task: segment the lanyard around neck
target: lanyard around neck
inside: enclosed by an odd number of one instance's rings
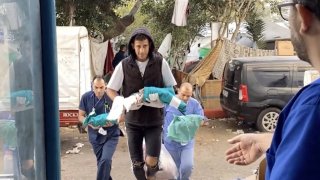
[[[94,93],[93,100],[93,105],[92,110],[96,110],[95,109],[97,105],[100,101],[102,99],[104,99],[105,101],[104,95],[99,99],[97,96],[98,100],[95,104],[95,99],[96,97]],[[106,114],[106,110],[104,106],[104,111]]]
[[[93,107],[94,109],[101,100],[102,99],[104,98],[104,94],[100,99],[93,93]],[[95,104],[95,100],[97,98],[98,100]]]

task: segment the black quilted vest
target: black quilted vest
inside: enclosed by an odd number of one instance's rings
[[[156,56],[152,56],[155,58],[150,58],[145,70],[143,78],[140,72],[138,66],[133,58],[130,56],[125,59],[122,62],[123,71],[124,77],[122,88],[122,93],[125,98],[145,87],[153,86],[156,87],[164,87],[163,79],[161,70],[162,66],[162,57]],[[132,110],[126,113],[126,123],[132,124],[143,127],[150,126],[158,126],[163,124],[163,108],[155,108],[146,106],[142,106],[139,110]]]

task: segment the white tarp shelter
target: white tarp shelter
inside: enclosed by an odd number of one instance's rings
[[[91,89],[91,82],[92,76],[90,71],[91,67],[90,43],[87,29],[82,26],[78,27],[72,26],[57,26],[57,40],[58,74],[59,101],[59,110],[67,110],[78,109],[79,104],[82,93],[83,94]]]

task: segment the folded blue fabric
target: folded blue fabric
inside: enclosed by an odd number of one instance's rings
[[[27,99],[26,100],[25,104],[26,106],[31,104],[33,100],[33,91],[31,90],[20,90],[18,91],[12,92],[10,95],[11,98],[23,97]],[[13,101],[16,102],[16,100]]]
[[[104,126],[108,123],[111,123],[113,125],[118,123],[117,120],[118,119],[112,120],[107,120],[108,113],[104,113],[99,115],[94,114],[88,115],[85,119],[83,123],[84,126],[88,126],[86,125],[90,124],[96,127],[100,126]]]
[[[163,103],[169,105],[171,105],[170,104],[175,97],[176,99],[175,94],[173,88],[174,87],[157,88],[159,87],[144,87],[144,91],[143,100],[148,102],[150,101],[150,97],[148,97],[152,94],[158,94],[159,100]],[[186,104],[182,101],[180,99],[180,102],[178,108],[179,111],[184,112],[186,111]]]
[[[175,116],[173,120],[168,127],[168,132],[167,136],[172,140],[181,143],[187,143],[194,138],[195,134],[199,127],[201,123],[201,121],[205,118],[203,117],[204,116],[191,114],[192,115],[179,116]]]

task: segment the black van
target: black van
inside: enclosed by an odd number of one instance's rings
[[[236,58],[226,63],[223,74],[222,81],[222,85],[220,97],[220,103],[222,108],[226,114],[239,120],[243,120],[255,123],[259,130],[265,132],[273,132],[276,126],[279,114],[282,109],[299,89],[303,87],[305,71],[313,69],[310,64],[300,60],[294,56],[265,56],[263,57],[250,57]]]

